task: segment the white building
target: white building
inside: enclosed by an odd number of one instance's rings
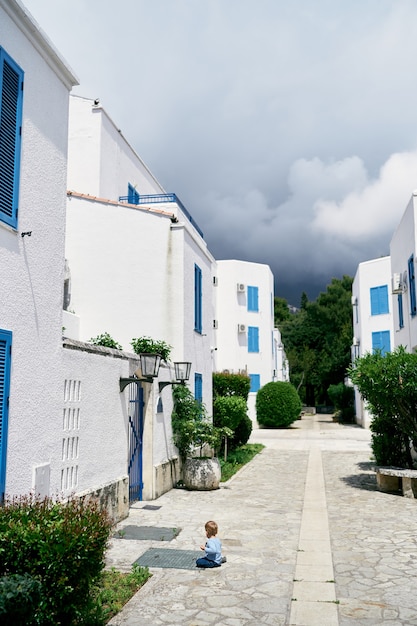
[[[393,294],[393,322],[395,331],[394,338],[395,347],[402,345],[410,352],[417,350],[417,317],[416,280],[417,240],[417,221],[416,217],[417,203],[417,192],[414,192],[407,206],[400,222],[392,238],[390,245],[391,267],[391,274],[390,278]]]
[[[234,373],[245,373],[251,377],[251,387],[248,401],[249,415],[256,424],[255,400],[258,389],[266,383],[278,378],[278,345],[281,341],[277,334],[274,338],[274,294],[273,275],[268,265],[236,260],[222,260],[216,262],[215,285],[215,316],[213,324],[215,331],[215,338],[213,346],[214,371],[228,371]]]
[[[212,407],[212,370],[211,355],[213,312],[212,277],[213,260],[198,226],[175,195],[166,193],[147,168],[99,103],[81,97],[71,97],[68,170],[69,189],[67,207],[66,256],[71,296],[67,298],[66,305],[72,312],[64,312],[64,324],[73,338],[86,341],[106,331],[129,352],[132,339],[143,336],[165,341],[172,346],[171,361],[187,361],[192,363],[190,386],[196,397],[202,400],[211,415]],[[172,443],[171,421],[172,399],[168,388],[159,395],[156,383],[148,398],[141,451],[145,471],[149,478],[144,484],[143,498],[155,497],[162,489],[154,487],[164,475],[169,480],[162,490],[172,486],[172,463],[177,463],[176,450]]]
[[[393,316],[393,303],[391,295],[391,258],[387,256],[360,263],[355,276],[352,287],[353,331],[352,360],[380,348],[383,353],[391,351],[394,345]],[[355,388],[356,419],[358,423],[365,427],[369,427],[371,417],[369,413],[364,407],[364,402],[358,391]]]
[[[13,0],[0,0],[0,132],[2,139],[0,162],[0,317],[0,500],[5,492],[11,495],[26,493],[33,489],[43,493],[59,489],[61,476],[61,446],[63,387],[61,315],[64,272],[64,247],[68,104],[69,92],[78,80],[21,4]]]

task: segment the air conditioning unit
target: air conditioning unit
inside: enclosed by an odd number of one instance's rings
[[[353,346],[358,346],[360,343],[359,339],[355,337],[353,337]]]
[[[395,294],[399,294],[403,292],[402,283],[402,277],[401,273],[394,273],[392,276],[392,293]]]
[[[351,299],[351,304],[352,306],[356,306],[357,304],[357,298],[356,296],[352,296]]]
[[[219,320],[215,319],[213,321],[213,328],[216,329],[218,328],[218,321]]]
[[[245,333],[246,331],[246,325],[244,324],[238,324],[238,332],[241,333]]]
[[[241,283],[238,283],[237,286],[237,291],[240,293],[245,292],[245,285]]]

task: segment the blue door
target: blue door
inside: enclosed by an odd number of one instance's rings
[[[128,465],[129,487],[129,501],[133,502],[138,500],[142,500],[143,488],[143,438],[144,416],[144,410],[143,389],[140,383],[131,383],[129,386],[129,461]]]
[[[11,331],[0,330],[0,504],[4,500],[6,476],[7,437],[8,431],[8,412],[9,398],[10,376],[12,335]]]

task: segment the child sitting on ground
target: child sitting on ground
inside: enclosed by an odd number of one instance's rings
[[[215,521],[209,521],[205,524],[205,528],[207,540],[205,544],[200,546],[201,550],[205,551],[205,556],[197,559],[196,562],[196,566],[200,568],[209,568],[218,567],[227,560],[221,555],[221,542],[216,536],[218,531],[218,527]]]

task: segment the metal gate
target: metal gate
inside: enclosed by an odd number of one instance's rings
[[[143,389],[140,383],[131,383],[129,386],[129,458],[128,468],[129,484],[129,501],[132,502],[138,500],[142,500],[143,488],[143,438],[144,416],[144,410]]]

